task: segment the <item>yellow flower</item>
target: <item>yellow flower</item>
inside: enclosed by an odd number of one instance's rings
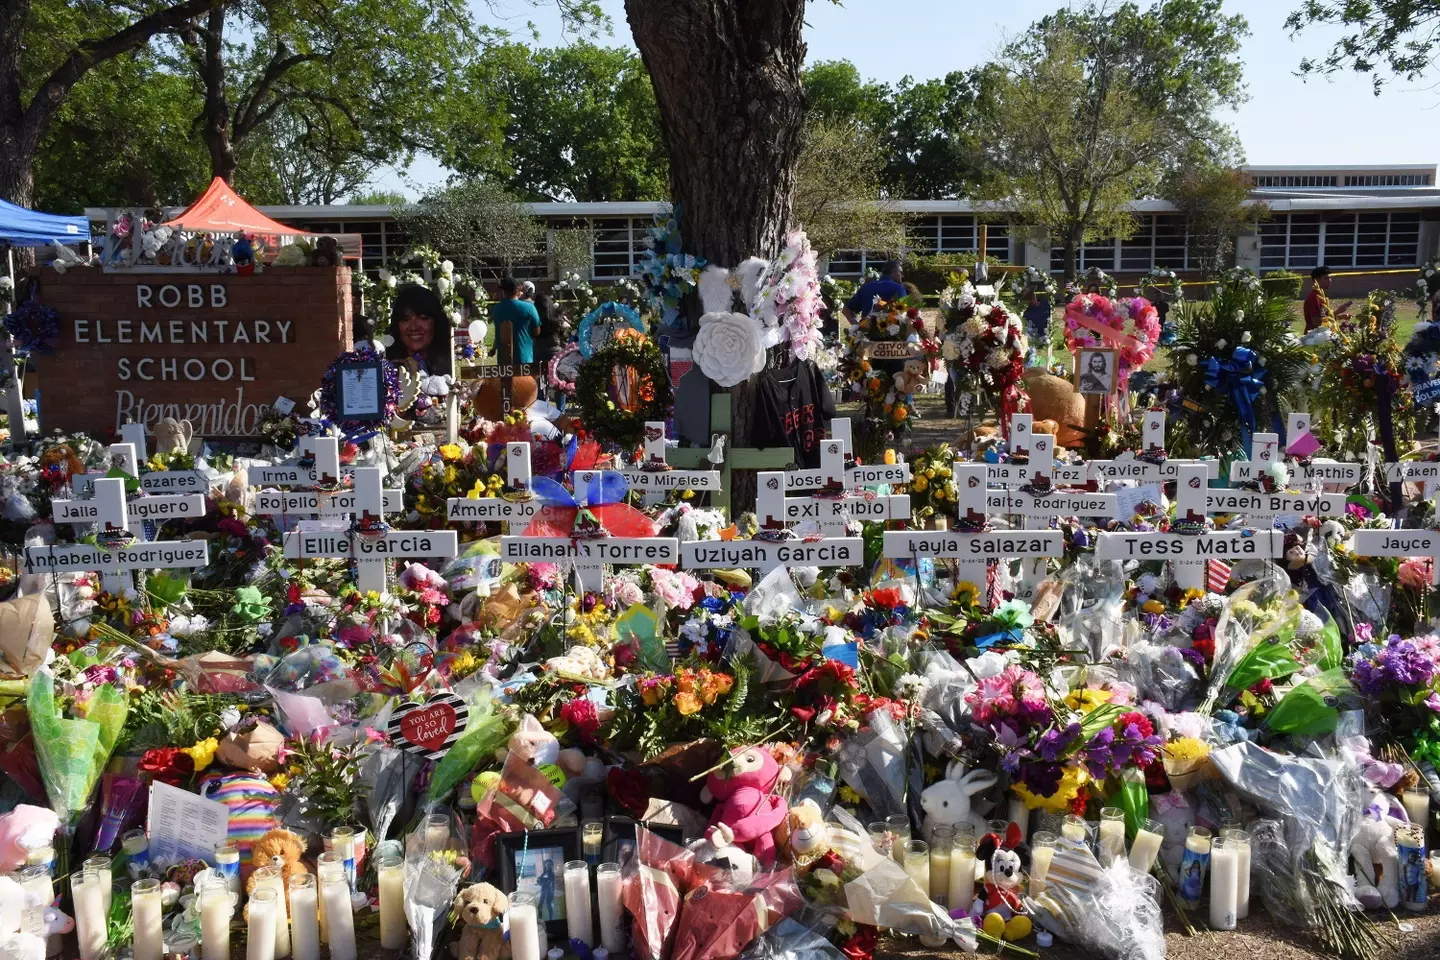
[[[1107,702],[1113,697],[1109,691],[1087,688],[1083,688],[1069,693],[1066,698],[1067,705],[1073,710],[1088,713]]]
[[[680,714],[688,716],[698,712],[702,706],[700,699],[694,693],[682,692],[676,695],[674,699],[674,703]]]
[[[184,748],[183,752],[192,757],[195,772],[203,771],[211,764],[218,749],[218,740],[213,737],[201,741],[190,747]]]
[[[862,799],[859,793],[847,785],[843,785],[839,788],[838,795],[839,800],[843,803],[854,806],[858,806]]]
[[[284,773],[277,773],[270,778],[269,783],[278,790],[285,790],[289,782],[289,777]]]
[[[925,491],[928,485],[928,481],[925,475],[922,474],[915,477],[913,481],[913,487],[916,492],[921,492]]]
[[[1197,738],[1189,737],[1181,737],[1166,744],[1163,749],[1166,758],[1174,760],[1196,760],[1208,757],[1210,750],[1209,744]]]
[[[957,584],[952,595],[952,601],[965,606],[972,606],[977,603],[980,595],[980,588],[972,582],[965,581]]]
[[[1163,614],[1165,611],[1165,604],[1161,601],[1154,599],[1148,599],[1142,606],[1143,612],[1151,614]]]
[[[438,451],[444,461],[454,461],[462,458],[463,452],[459,446],[454,444],[444,444],[439,447]]]
[[[1065,765],[1060,784],[1055,793],[1048,797],[1039,796],[1031,792],[1023,783],[1017,782],[1012,785],[1011,790],[1025,802],[1027,809],[1040,809],[1053,813],[1067,812],[1083,786],[1089,781],[1090,777],[1084,767],[1076,764]]]

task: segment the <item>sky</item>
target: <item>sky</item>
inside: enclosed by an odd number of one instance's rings
[[[1286,16],[1301,0],[1225,0],[1226,11],[1245,15],[1252,30],[1241,51],[1250,100],[1230,116],[1251,165],[1440,163],[1440,89],[1393,80],[1377,98],[1367,76],[1351,74],[1303,81],[1294,73],[1303,57],[1323,55],[1340,31],[1316,26],[1293,38],[1283,27]],[[1055,0],[1007,0],[1001,4],[980,0],[845,0],[841,7],[824,0],[811,0],[807,10],[807,62],[848,59],[868,78],[893,84],[907,74],[926,80],[993,59],[1005,40],[1063,4]],[[525,0],[468,0],[480,19],[529,41],[532,24],[543,47],[570,41],[552,6],[532,6]],[[406,171],[387,170],[376,177],[376,189],[399,189],[414,197],[444,180],[447,172],[430,158],[421,157]],[[612,33],[596,42],[633,48],[621,0],[600,0],[612,21]]]

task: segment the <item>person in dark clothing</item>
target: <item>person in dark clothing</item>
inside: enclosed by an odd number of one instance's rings
[[[540,328],[534,343],[534,356],[538,369],[536,374],[540,397],[548,399],[548,365],[551,359],[563,349],[566,341],[564,316],[548,294],[539,294],[535,299],[535,306],[540,318]],[[565,397],[563,391],[555,391],[558,395],[556,406],[563,409]]]
[[[884,264],[880,277],[862,284],[853,296],[844,305],[843,312],[848,321],[853,323],[857,317],[868,313],[877,299],[888,302],[905,297],[907,292],[903,282],[903,269],[899,261],[891,260]]]

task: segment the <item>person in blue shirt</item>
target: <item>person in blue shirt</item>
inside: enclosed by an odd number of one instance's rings
[[[506,275],[501,282],[502,299],[490,307],[489,315],[496,334],[497,358],[498,362],[534,363],[534,338],[541,326],[539,315],[533,303],[520,299],[520,285],[514,276]],[[502,331],[507,325],[510,329],[513,348],[513,359],[501,355]]]
[[[848,321],[853,323],[858,316],[863,316],[871,310],[876,299],[888,302],[905,297],[907,292],[903,284],[903,270],[899,261],[891,260],[883,265],[880,277],[863,283],[856,292],[844,305],[843,312]]]

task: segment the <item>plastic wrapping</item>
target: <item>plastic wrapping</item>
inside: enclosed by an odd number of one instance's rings
[[[819,932],[791,918],[785,918],[770,928],[743,953],[744,960],[846,960],[845,955]]]
[[[1301,666],[1288,645],[1298,629],[1303,608],[1291,590],[1289,578],[1277,567],[1269,565],[1265,576],[1243,586],[1230,596],[1215,631],[1215,652],[1206,693],[1206,706],[1211,709],[1222,707],[1246,688],[1263,678],[1278,679],[1297,671]],[[1265,609],[1263,617],[1254,616],[1252,605]]]
[[[940,906],[931,900],[928,890],[922,890],[919,884],[902,866],[887,858],[880,860],[855,879],[845,884],[849,912],[854,922],[870,924],[899,933],[920,936],[934,941],[951,940],[968,952],[974,952],[979,944],[975,928],[970,919],[954,919]]]
[[[405,913],[411,937],[412,957],[416,960],[431,960],[436,942],[447,921],[461,877],[460,871],[454,867],[435,859],[424,856],[407,858],[404,868]]]
[[[1136,685],[1142,700],[1158,702],[1169,712],[1181,712],[1195,707],[1200,701],[1202,679],[1201,672],[1194,663],[1183,655],[1182,647],[1140,639],[1130,645],[1128,654]]]
[[[469,706],[469,715],[465,733],[451,747],[437,765],[431,776],[427,797],[432,802],[442,799],[482,762],[491,758],[497,748],[503,746],[509,733],[509,726],[503,715],[494,710],[493,702],[487,699],[478,704],[472,702]]]
[[[1081,846],[1063,846],[1058,849],[1047,873],[1045,893],[1025,901],[1037,924],[1073,944],[1115,960],[1163,960],[1165,953],[1163,919],[1158,897],[1159,883],[1152,877],[1133,869],[1124,857],[1102,868],[1089,849]]]
[[[631,915],[633,952],[637,960],[664,960],[670,956],[670,945],[674,936],[683,897],[695,882],[694,856],[691,852],[658,836],[641,825],[636,825],[636,854],[623,865],[622,902]]]
[[[1096,560],[1092,555],[1080,555],[1075,563],[1062,570],[1058,576],[1064,587],[1054,622],[1064,647],[1087,649],[1095,662],[1104,659],[1107,652],[1124,647],[1124,637],[1122,629],[1124,598],[1128,585],[1121,562]]]
[[[752,883],[741,889],[732,889],[727,884],[715,880],[699,884],[687,893],[676,928],[670,960],[732,960],[772,925],[800,908],[804,903],[789,868],[755,877]]]
[[[865,717],[865,726],[846,740],[842,747],[839,758],[840,775],[847,785],[863,796],[875,814],[881,818],[904,813],[906,733],[897,727],[887,710],[875,710]]]
[[[40,669],[30,679],[26,701],[40,770],[51,805],[63,824],[73,827],[83,813],[124,725],[128,709],[128,697],[111,684],[102,684],[94,689],[84,720],[62,716],[55,694],[55,679],[48,669]]]

